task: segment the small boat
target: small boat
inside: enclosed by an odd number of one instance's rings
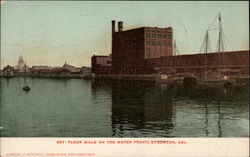
[[[218,88],[224,88],[229,86],[233,83],[227,80],[206,79],[201,79],[194,77],[185,77],[183,82],[184,88],[188,88],[201,87],[207,87],[211,88],[209,87]]]
[[[232,83],[230,81],[226,80],[203,80],[201,79],[197,81],[197,84],[201,86],[205,86],[216,87],[226,87],[230,85],[232,85]]]
[[[30,87],[29,86],[25,86],[24,88],[23,86],[23,90],[27,92],[30,91]]]

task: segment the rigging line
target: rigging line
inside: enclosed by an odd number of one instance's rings
[[[223,31],[223,34],[226,38],[227,41],[231,47],[233,51],[235,50],[232,45],[228,38],[227,37]],[[241,61],[240,58],[240,56],[235,53],[234,54],[236,57],[239,63]]]
[[[179,55],[180,55],[179,50],[176,44],[176,54]]]
[[[208,36],[208,51],[211,52],[211,43],[210,36]]]
[[[230,41],[223,31],[222,30],[223,36],[225,36],[226,39],[230,46],[231,46],[232,50],[234,50],[234,48],[231,43]]]
[[[221,32],[223,31],[221,31],[220,30],[219,35],[218,41],[216,49],[218,52],[224,51],[224,46],[223,43],[224,45],[223,41],[223,37]]]
[[[186,36],[187,34],[187,30],[185,26],[178,17],[177,19],[184,29],[185,33]]]
[[[219,42],[217,42],[216,49],[217,52],[219,52]]]
[[[216,20],[219,14],[218,13],[212,22],[209,26],[208,28],[209,30],[212,25]]]
[[[209,51],[209,43],[210,45],[209,40],[209,36],[208,31],[207,29],[206,36],[206,41],[205,52],[208,53]]]
[[[223,40],[224,51],[227,51],[228,50],[228,46],[227,41],[226,43],[224,36],[222,40]]]
[[[222,65],[225,69],[226,65],[225,63],[226,63],[225,57],[225,53],[226,49],[225,48],[226,46],[224,40],[225,40],[223,34],[221,34],[221,45],[222,51],[220,52],[221,56],[222,62],[223,65]],[[222,29],[221,32],[223,32]]]
[[[212,27],[214,28],[210,28],[209,31],[211,31],[219,29],[219,27]]]
[[[180,54],[176,43],[176,49],[177,55],[181,55]]]
[[[223,48],[223,52],[221,52],[222,59],[223,63],[223,67],[227,66],[225,64],[225,59],[224,52],[225,54],[224,50],[224,46]]]
[[[205,37],[203,39],[202,46],[201,44],[200,52],[202,52],[204,48],[206,39],[206,34]]]
[[[208,52],[212,52],[211,43],[209,36],[208,37]]]
[[[203,52],[205,48],[205,40],[203,40],[202,45],[199,52]]]

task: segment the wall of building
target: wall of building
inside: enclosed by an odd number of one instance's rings
[[[170,72],[177,73],[203,73],[206,67],[206,71],[218,71],[218,70],[222,71],[226,69],[229,70],[237,70],[237,69],[243,73],[248,73],[249,63],[249,51],[233,51],[231,52],[210,53],[206,54],[196,54],[184,55],[174,56],[164,57],[156,59],[146,59],[144,62],[145,68],[145,72],[149,74],[154,73],[172,73]]]
[[[134,74],[141,73],[143,70],[144,50],[144,43],[145,45],[144,38],[144,28],[137,28],[139,29],[134,29],[126,31],[119,32],[115,32],[113,35],[112,50],[112,73],[115,74]]]
[[[99,74],[110,74],[111,72],[111,57],[109,56],[94,56],[96,55],[92,56],[91,61],[92,73]]]
[[[112,21],[112,74],[142,74],[145,72],[144,65],[144,59],[158,58],[172,55],[172,36],[173,32],[171,27],[167,28],[147,27],[142,27],[123,31],[123,22],[118,22],[118,32],[115,32],[115,21]]]
[[[217,72],[248,74],[249,64],[249,50],[245,51],[238,51],[214,53],[202,54],[196,54],[173,56],[173,31],[171,27],[167,28],[147,27],[142,27],[123,31],[123,22],[118,22],[118,32],[115,31],[115,21],[112,21],[112,64],[107,64],[109,57],[107,56],[92,56],[92,73],[99,74],[123,74],[127,75],[140,74],[169,73],[191,73],[201,75],[206,72]]]
[[[145,59],[158,58],[168,56],[172,56],[172,37],[172,29],[171,27],[167,28],[159,28],[145,27]]]

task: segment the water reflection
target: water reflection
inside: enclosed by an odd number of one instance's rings
[[[208,102],[206,102],[205,104],[204,102],[205,116],[205,133],[208,138],[209,135],[209,130],[208,132],[209,124],[209,115],[208,106]]]
[[[161,84],[158,85],[153,83],[136,81],[95,81],[91,83],[93,92],[100,90],[107,90],[110,86],[112,100],[111,117],[112,136],[123,137],[223,137],[225,136],[222,131],[223,121],[227,121],[227,118],[223,117],[224,113],[238,115],[232,112],[232,108],[235,108],[234,103],[240,100],[247,101],[246,96],[246,90],[234,88],[232,89],[224,88],[220,89],[216,88],[199,88],[193,91],[185,91],[181,86]],[[244,109],[246,103],[239,103],[239,109]],[[236,96],[235,93],[239,93]],[[222,113],[221,110],[225,110]]]
[[[117,81],[112,83],[111,87],[112,91],[112,117],[111,115],[112,122],[113,136],[122,136],[126,134],[133,137],[142,136],[147,136],[147,132],[155,132],[157,135],[157,131],[164,131],[165,137],[173,126],[172,122],[173,110],[172,101],[172,97],[165,92],[163,92],[158,88],[154,88],[154,84],[150,83],[140,82],[135,82]],[[142,131],[142,135],[140,131],[136,133],[130,130],[137,130]],[[159,123],[154,123],[158,121]]]
[[[221,110],[221,106],[219,102],[218,105],[218,118],[219,116],[218,121],[218,133],[219,131],[218,137],[221,137],[222,136],[222,132],[221,121],[222,117]]]
[[[1,78],[1,90],[0,95],[1,119],[0,124],[1,132],[1,136],[6,137],[249,137],[249,112],[248,87],[231,87],[223,89],[213,88],[200,88],[190,91],[185,91],[182,86],[161,84],[156,84],[148,82],[132,81],[111,81],[71,79],[20,78],[13,78],[9,80]],[[27,84],[31,89],[29,93],[25,93],[22,89]]]

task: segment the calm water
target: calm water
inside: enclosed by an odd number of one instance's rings
[[[1,78],[1,116],[0,129],[2,137],[249,137],[249,110],[248,91],[247,87],[243,88],[225,89],[201,89],[190,92],[186,92],[180,87],[169,87],[146,82],[106,81],[93,81],[77,79],[59,79],[17,78],[7,79]],[[26,85],[31,86],[31,91],[26,93],[21,88]]]

